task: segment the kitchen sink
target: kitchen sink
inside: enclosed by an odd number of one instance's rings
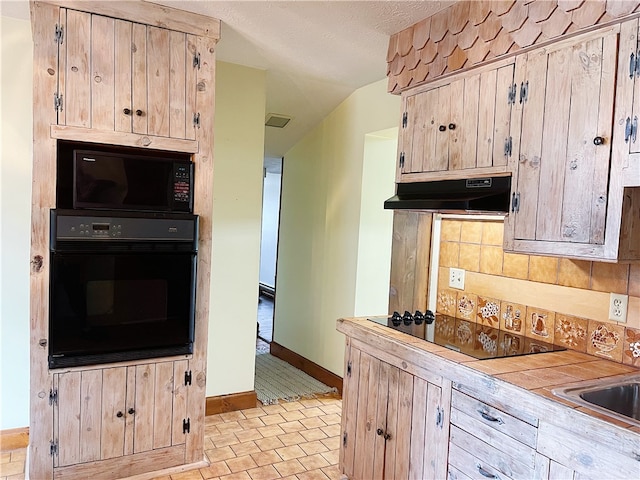
[[[634,374],[587,381],[574,384],[552,390],[553,394],[560,397],[630,423],[640,425],[640,374]]]

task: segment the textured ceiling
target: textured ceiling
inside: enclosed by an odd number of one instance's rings
[[[386,78],[386,59],[389,37],[455,2],[446,1],[256,1],[154,0],[153,2],[219,18],[222,22],[221,39],[218,46],[217,59],[223,61],[266,70],[267,87],[266,113],[282,114],[294,118],[284,129],[265,127],[265,157],[280,157],[358,87]],[[28,0],[0,0],[2,14],[28,18]]]

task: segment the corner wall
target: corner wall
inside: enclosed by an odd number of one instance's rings
[[[386,81],[382,80],[357,90],[341,104],[316,128],[286,154],[284,162],[277,276],[277,293],[273,341],[341,376],[343,371],[344,337],[335,330],[336,318],[354,315],[358,272],[358,248],[361,211],[360,207],[366,134],[397,126],[400,114],[400,98],[386,93]],[[388,289],[388,263],[383,259],[378,266],[387,275],[381,275],[380,282]],[[389,238],[380,239],[383,246],[389,243]],[[359,295],[358,301],[366,303],[366,299]]]

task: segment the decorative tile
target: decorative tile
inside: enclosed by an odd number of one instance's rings
[[[624,327],[615,324],[593,321],[589,321],[587,353],[599,356],[618,362],[622,362],[623,358],[622,354],[624,343]]]
[[[439,263],[440,267],[458,267],[459,263],[459,250],[460,244],[452,242],[441,242],[440,247]]]
[[[524,305],[518,304],[511,302],[503,301],[501,302],[500,321],[500,329],[520,335],[524,335],[526,308]]]
[[[588,261],[567,259],[563,258],[559,259],[558,280],[558,285],[587,289],[590,287],[591,273],[591,268],[592,262]]]
[[[531,255],[529,263],[529,280],[538,282],[554,284],[557,284],[558,268],[559,259],[552,257],[537,256]]]
[[[460,242],[461,226],[461,221],[457,220],[447,219],[443,219],[441,225],[441,241]]]
[[[554,330],[555,312],[553,312],[535,307],[530,307],[528,306],[526,311],[525,326],[525,337],[534,338],[551,343],[553,342]]]
[[[477,322],[490,327],[499,328],[500,322],[500,301],[494,299],[486,298],[478,296],[477,305]]]
[[[593,262],[591,285],[591,289],[599,291],[626,294],[628,289],[629,269],[629,265],[600,262]]]
[[[557,345],[561,345],[576,351],[586,352],[587,345],[588,319],[579,318],[562,314],[556,314],[554,339],[553,343]]]
[[[455,318],[451,316],[445,317],[439,317],[437,322],[435,322],[435,326],[434,335],[439,343],[451,343],[454,341],[455,325]]]
[[[480,221],[470,220],[468,221],[463,221],[461,225],[461,229],[460,242],[469,243],[480,244],[482,239],[482,235],[483,223]]]
[[[492,222],[486,221],[488,222],[483,222],[482,239],[482,245],[497,245],[501,246],[503,244],[504,226],[504,221],[498,221]]]
[[[502,247],[494,246],[487,246],[483,245],[481,248],[480,267],[480,272],[488,274],[499,275],[502,273],[502,264],[503,254]]]
[[[503,269],[502,274],[507,277],[519,279],[528,279],[529,260],[529,256],[521,254],[504,253]]]
[[[459,249],[459,268],[461,268],[468,271],[477,272],[479,271],[480,255],[480,245],[476,244],[466,243],[461,243]]]
[[[436,311],[443,314],[448,315],[455,316],[456,309],[457,305],[457,292],[452,290],[442,290],[438,292],[437,300],[437,304]]]
[[[640,367],[640,330],[628,328],[626,328],[624,337],[623,354],[622,360],[624,364],[633,366]]]
[[[456,312],[455,313],[456,318],[467,320],[474,320],[476,315],[477,305],[477,296],[473,294],[463,293],[458,295]]]

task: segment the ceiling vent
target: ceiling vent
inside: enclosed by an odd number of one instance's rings
[[[273,114],[269,113],[266,118],[265,125],[267,126],[279,128],[284,128],[289,122],[292,118],[283,115],[277,114]]]

